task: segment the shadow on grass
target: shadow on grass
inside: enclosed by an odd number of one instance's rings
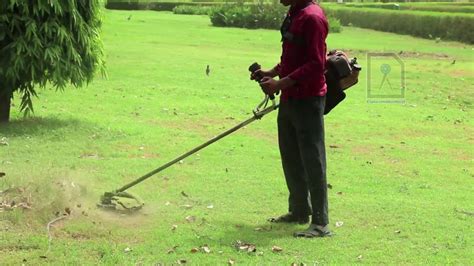
[[[11,120],[9,123],[0,123],[0,133],[7,137],[12,136],[17,136],[32,135],[36,136],[43,135],[48,135],[52,131],[64,128],[77,129],[81,128],[82,129],[87,128],[92,126],[87,123],[76,119],[67,118],[49,117],[29,117],[27,118]]]
[[[259,252],[263,249],[268,250],[274,243],[280,239],[288,238],[292,238],[294,232],[302,229],[306,227],[306,225],[304,226],[288,224],[273,224],[269,222],[257,224],[249,224],[237,223],[229,223],[233,226],[229,226],[229,224],[223,225],[221,228],[226,228],[221,231],[223,235],[216,234],[220,239],[224,239],[233,243],[227,243],[228,244],[236,244],[237,242],[254,244]]]

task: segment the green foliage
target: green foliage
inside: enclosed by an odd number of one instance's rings
[[[151,2],[127,1],[109,1],[106,5],[106,9],[127,10],[145,10],[168,11],[172,11],[175,7],[183,5],[190,6],[215,6],[222,5],[222,2],[193,2],[181,1]]]
[[[395,3],[347,3],[346,6],[364,8],[362,7],[375,8],[379,8],[397,10],[409,10],[426,11],[447,12],[474,13],[474,3],[458,4],[460,3],[399,3],[401,4]]]
[[[474,43],[474,31],[472,31],[472,25],[474,25],[474,16],[469,14],[455,13],[428,12],[424,11],[412,11],[408,12],[402,11],[387,10],[372,8],[354,8],[329,5],[324,7],[326,13],[339,19],[343,25],[351,25],[359,27],[402,34],[406,34],[426,38],[437,38],[460,41],[467,43]]]
[[[173,13],[175,14],[179,14],[198,15],[210,15],[210,14],[212,11],[212,7],[206,6],[198,6],[184,5],[180,5],[173,8]]]
[[[21,109],[26,114],[33,110],[32,96],[36,96],[35,86],[45,87],[49,81],[56,89],[63,89],[69,82],[77,88],[91,81],[97,70],[103,70],[103,49],[100,37],[101,17],[101,5],[99,0],[83,0],[79,1],[59,0],[40,0],[36,1],[1,0],[0,7],[0,93],[11,94],[18,90],[22,96]]]
[[[213,9],[210,15],[211,21],[214,26],[229,27],[256,28],[279,29],[285,16],[288,11],[288,7],[285,7],[275,1],[271,4],[260,1],[258,3],[251,5],[247,5],[242,2],[238,4],[227,4]],[[340,22],[334,18],[328,18],[330,28],[330,32],[334,33],[342,30]]]

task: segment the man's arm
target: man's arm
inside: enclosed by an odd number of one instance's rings
[[[283,78],[279,80],[276,80],[272,78],[267,76],[268,77],[264,77],[261,81],[260,84],[263,90],[266,94],[271,95],[288,88],[296,84],[296,81],[288,77]]]

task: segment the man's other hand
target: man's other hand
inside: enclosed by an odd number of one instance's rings
[[[270,70],[264,70],[260,69],[252,73],[251,72],[250,79],[253,80],[257,80],[258,78],[256,77],[270,77],[272,78],[278,75],[278,74],[275,68],[274,68]]]
[[[270,95],[276,94],[281,89],[279,85],[279,81],[267,76],[268,77],[264,77],[260,82],[260,85],[265,94]]]

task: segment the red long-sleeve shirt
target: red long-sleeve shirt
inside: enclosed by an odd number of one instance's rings
[[[278,66],[279,79],[287,77],[297,82],[294,86],[287,88],[282,91],[281,100],[286,102],[289,98],[298,99],[302,99],[314,96],[323,96],[327,93],[327,88],[324,75],[326,58],[326,38],[328,34],[328,23],[323,11],[318,4],[312,3],[300,6],[292,6],[288,12],[292,22],[288,31],[302,41],[297,43],[283,39],[281,60]]]

